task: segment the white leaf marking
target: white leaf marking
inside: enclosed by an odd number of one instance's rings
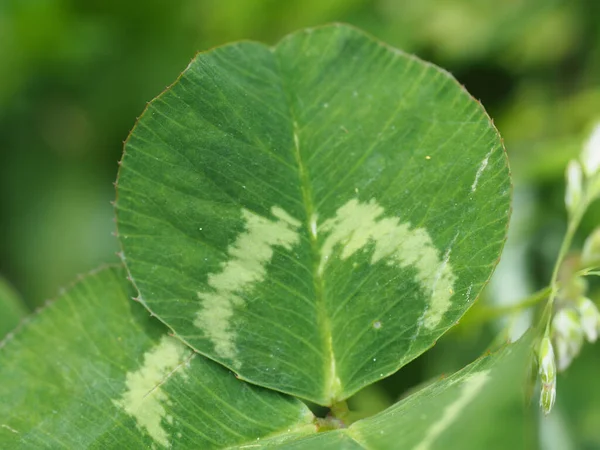
[[[485,370],[468,375],[462,382],[462,388],[458,398],[452,403],[445,408],[441,418],[429,428],[424,439],[414,450],[429,450],[437,438],[446,430],[450,427],[455,420],[459,418],[462,411],[477,395],[481,390],[489,378],[489,370]]]
[[[112,400],[114,405],[122,409],[130,416],[134,418],[139,429],[146,432],[157,443],[164,447],[170,448],[169,436],[162,425],[162,420],[172,423],[172,417],[166,414],[165,406],[170,402],[167,395],[160,387],[164,382],[184,361],[186,357],[192,353],[187,347],[177,340],[169,336],[162,336],[160,343],[145,354],[142,367],[138,371],[126,373],[126,390],[119,400]],[[179,375],[186,376],[180,370]]]
[[[208,284],[212,291],[198,292],[198,296],[202,301],[202,308],[197,314],[194,325],[201,329],[214,346],[215,351],[220,357],[231,360],[234,367],[238,370],[242,363],[237,358],[237,350],[235,344],[235,333],[230,324],[235,308],[245,305],[242,294],[255,284],[264,280],[266,273],[266,264],[273,258],[273,246],[280,246],[289,250],[299,241],[298,229],[302,224],[279,207],[272,207],[271,212],[277,220],[270,220],[243,209],[242,214],[246,224],[246,231],[240,234],[229,248],[228,253],[231,259],[223,263],[221,271],[208,275]]]
[[[337,210],[335,217],[327,220],[321,225],[321,231],[328,234],[323,244],[318,274],[322,275],[325,267],[331,256],[335,246],[342,245],[340,258],[344,260],[372,242],[374,246],[371,264],[387,258],[389,265],[397,265],[401,268],[414,267],[416,271],[415,279],[426,294],[430,296],[430,302],[422,318],[423,325],[429,329],[435,328],[451,305],[450,300],[454,292],[454,283],[456,279],[449,261],[451,244],[442,259],[430,236],[424,228],[411,228],[410,223],[401,223],[398,218],[381,217],[385,210],[373,199],[367,203],[360,203],[357,199],[353,199]]]

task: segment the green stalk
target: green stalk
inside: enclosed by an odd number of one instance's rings
[[[346,420],[350,411],[348,405],[346,401],[341,401],[333,403],[330,409],[331,414],[336,418],[342,421]]]
[[[571,246],[576,231],[587,208],[588,202],[584,200],[580,204],[569,219],[569,221],[566,232],[560,247],[557,259],[554,266],[550,282],[550,293],[543,317],[546,316],[546,323],[544,335],[549,337],[550,333],[550,327],[553,307],[558,293],[558,277],[561,266]]]
[[[546,299],[550,294],[552,287],[548,286],[539,290],[527,297],[515,303],[509,305],[494,307],[483,307],[472,320],[475,322],[484,322],[498,318],[507,315],[516,313],[534,306]]]

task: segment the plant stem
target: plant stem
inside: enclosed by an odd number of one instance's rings
[[[341,401],[339,402],[333,403],[330,409],[332,415],[336,418],[343,421],[345,419],[346,419],[350,411],[348,405],[346,401]]]
[[[561,266],[570,248],[576,231],[587,208],[587,201],[582,201],[569,219],[567,229],[559,250],[558,256],[553,270],[550,282],[550,292],[547,305],[544,314],[547,317],[544,335],[549,337],[550,333],[550,327],[552,316],[552,311],[555,300],[558,293],[558,278]]]
[[[319,432],[328,431],[345,428],[350,424],[349,415],[351,414],[346,401],[339,401],[341,402],[336,402],[331,405],[329,414],[324,418],[316,418],[315,421]]]
[[[537,304],[548,297],[551,291],[551,286],[544,287],[546,288],[541,289],[516,303],[508,305],[495,307],[486,307],[479,310],[477,316],[474,320],[483,322],[495,319],[502,316],[522,311],[536,305]]]
[[[600,274],[600,267],[596,266],[592,267],[589,267],[581,270],[576,273],[576,276],[586,276],[590,275],[595,276],[599,276]]]
[[[582,274],[582,276],[586,276],[590,275],[595,276],[600,276],[600,271],[583,271]]]

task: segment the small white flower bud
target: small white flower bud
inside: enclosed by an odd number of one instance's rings
[[[586,177],[591,177],[598,173],[600,168],[600,123],[598,123],[593,130],[581,153],[581,160]]]
[[[552,323],[552,334],[556,347],[558,371],[564,371],[570,365],[572,361],[579,353],[583,344],[584,336],[579,314],[574,310],[570,308],[566,308],[558,311],[554,317]]]
[[[553,346],[549,337],[544,337],[541,342],[539,347],[538,354],[538,360],[539,372],[543,383],[550,383],[552,379],[556,377],[556,367]]]
[[[600,326],[600,313],[594,303],[588,297],[580,297],[577,301],[577,309],[581,318],[581,326],[589,343],[594,343],[598,337],[598,330]]]
[[[540,406],[546,416],[551,410],[555,402],[556,396],[556,366],[553,348],[550,338],[544,337],[540,344],[538,352],[538,361],[541,383]]]
[[[581,257],[581,267],[594,267],[600,264],[600,228],[596,228],[585,241]]]
[[[545,415],[549,414],[555,402],[556,398],[556,378],[551,384],[546,384],[542,383],[541,393],[540,398],[540,406]]]
[[[567,166],[566,175],[566,181],[565,202],[567,211],[571,213],[578,207],[583,195],[582,172],[581,165],[575,160],[571,160]]]

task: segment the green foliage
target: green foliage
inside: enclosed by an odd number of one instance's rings
[[[300,401],[246,383],[238,378],[335,407],[362,387],[392,373],[430,347],[472,304],[499,257],[509,213],[509,176],[498,134],[481,108],[446,72],[381,44],[347,26],[332,26],[293,34],[273,48],[253,43],[232,44],[198,56],[170,89],[151,104],[127,142],[119,180],[118,217],[124,260],[139,291],[139,300],[175,332],[176,337],[166,336],[159,322],[144,317],[128,299],[133,294],[120,269],[104,270],[83,280],[4,343],[1,379],[5,395],[2,435],[6,444],[117,447],[148,446],[225,447],[264,438],[269,443],[295,439],[296,435],[338,426],[319,422]],[[492,378],[486,363],[505,359],[501,353],[423,391],[374,418],[356,422],[349,429],[321,434],[317,441],[338,446],[337,439],[382,448],[399,439],[430,449]],[[237,372],[238,377],[194,352],[177,339]],[[300,440],[298,446],[322,445]]]
[[[76,274],[113,259],[119,245],[109,236],[114,229],[109,201],[114,197],[111,186],[124,139],[146,102],[170,84],[195,52],[238,39],[255,39],[272,44],[292,30],[334,21],[350,22],[398,48],[420,55],[451,71],[468,90],[484,103],[504,137],[517,189],[526,189],[530,203],[518,203],[514,207],[532,212],[528,230],[521,234],[527,246],[525,277],[535,290],[548,278],[542,273],[552,255],[552,246],[564,217],[559,202],[563,167],[574,154],[598,113],[599,93],[597,82],[600,65],[600,29],[597,25],[600,3],[590,0],[517,0],[503,3],[486,0],[425,0],[416,2],[389,0],[287,0],[281,3],[270,0],[209,0],[145,1],[3,0],[0,4],[0,140],[0,272],[7,276],[32,307],[40,305]],[[598,221],[600,209],[596,209],[583,223],[586,232]],[[536,239],[540,239],[547,251],[539,253]]]
[[[497,133],[482,109],[448,74],[428,64],[394,50],[347,26],[330,26],[292,34],[274,48],[254,43],[232,44],[198,56],[170,89],[151,103],[127,141],[118,184],[118,226],[126,263],[145,305],[195,349],[235,371],[246,380],[327,405],[345,399],[364,386],[392,373],[430,347],[473,303],[497,261],[504,240],[509,211],[510,184],[505,156]]]
[[[115,229],[110,201],[114,199],[113,183],[124,139],[146,102],[172,82],[195,52],[238,39],[251,39],[272,44],[293,30],[334,21],[350,22],[396,47],[423,57],[449,70],[490,112],[505,141],[515,185],[511,230],[501,262],[486,290],[458,325],[442,336],[434,347],[390,377],[364,388],[347,402],[358,418],[374,414],[443,373],[451,374],[479,356],[499,333],[502,342],[536,319],[539,306],[523,312],[524,305],[540,305],[539,299],[530,296],[527,302],[518,301],[547,286],[567,220],[563,202],[565,164],[577,155],[594,122],[598,119],[600,58],[600,2],[589,0],[516,0],[504,3],[485,0],[404,1],[390,0],[285,0],[209,0],[145,1],[3,0],[0,6],[0,272],[14,285],[30,309],[40,306],[78,273],[85,272],[103,262],[117,261],[118,240],[110,235]],[[600,406],[593,362],[598,360],[600,347],[586,343],[565,374],[558,374],[558,397],[552,413],[535,425],[543,444],[553,444],[562,450],[599,448],[597,428]],[[600,204],[591,205],[575,235],[567,262],[573,261],[587,236],[600,222]],[[586,295],[597,304],[600,284],[590,277]],[[0,323],[8,315],[0,306]]]
[[[167,335],[165,327],[147,315],[141,306],[129,300],[134,292],[122,268],[108,268],[86,277],[30,319],[15,336],[2,343],[0,354],[0,448],[133,448],[168,447],[170,442],[176,442],[179,448],[222,448],[252,441],[259,437],[284,431],[291,437],[311,425],[312,413],[299,401],[242,382],[225,369],[195,353],[176,339]]]
[[[531,422],[524,412],[522,396],[522,384],[526,363],[530,353],[530,336],[525,336],[518,343],[505,347],[493,355],[484,357],[448,378],[437,381],[377,415],[354,423],[349,428],[301,439],[286,448],[315,448],[382,449],[401,448],[422,450],[449,449],[479,449],[500,450],[508,448],[531,448]]]
[[[582,449],[589,450],[600,448],[600,430],[596,425],[600,419],[597,406],[600,401],[600,390],[596,388],[600,366],[600,361],[597,357],[597,348],[589,346],[584,348],[578,362],[563,376],[558,376],[558,384],[561,394],[558,399],[556,409],[559,416],[557,420],[560,424],[564,420],[564,426],[568,430],[567,441],[573,444],[566,449]]]
[[[522,400],[537,331],[417,391],[378,414],[362,419],[347,408],[346,400],[361,389],[391,375],[427,350],[468,311],[491,275],[504,244],[510,208],[510,175],[499,135],[482,107],[445,71],[385,45],[349,26],[334,25],[293,33],[273,47],[251,42],[232,44],[198,55],[172,86],[149,104],[127,141],[118,181],[117,217],[124,267],[107,268],[85,277],[0,342],[0,445],[12,448],[235,448],[260,447],[312,448],[519,449],[533,446],[532,419]],[[596,174],[586,169],[586,192],[571,189],[580,177],[570,175],[570,222],[548,287],[508,312],[530,307],[550,298],[539,322],[546,325],[543,351],[538,352],[545,412],[552,408],[556,392],[556,373],[549,325],[566,285],[558,276],[583,213],[595,197]],[[590,341],[596,340],[600,315],[592,301],[577,299],[582,328]],[[596,147],[589,143],[588,161],[598,164]],[[586,266],[573,277],[598,274]],[[327,417],[319,417],[317,405],[331,408]],[[314,413],[302,400],[316,404]]]
[[[261,448],[276,445],[288,448],[387,448],[462,449],[467,435],[475,448],[501,449],[506,443],[523,444],[526,434],[518,380],[522,378],[529,350],[529,338],[483,358],[456,374],[433,384],[376,416],[356,422],[346,429],[318,433],[321,424],[301,401],[242,382],[226,369],[196,353],[166,333],[166,328],[155,319],[149,318],[140,305],[130,301],[133,290],[122,268],[104,268],[80,280],[57,299],[28,320],[18,332],[0,346],[0,445],[4,448],[226,448],[250,445]],[[472,421],[483,420],[489,425],[472,431]]]
[[[0,277],[0,340],[17,326],[19,322],[27,313],[27,309],[18,295],[8,283],[7,281]]]

